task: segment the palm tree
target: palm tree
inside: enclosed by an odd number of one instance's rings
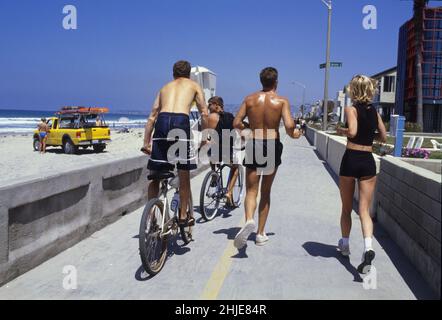
[[[415,75],[417,99],[417,122],[419,126],[423,129],[423,103],[422,66],[423,57],[422,56],[422,44],[424,28],[423,26],[424,20],[424,10],[429,1],[430,0],[414,0],[414,15],[415,43],[416,54],[415,65],[416,70]]]

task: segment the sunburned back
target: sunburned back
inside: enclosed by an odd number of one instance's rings
[[[42,122],[41,121],[38,125],[38,130],[44,132],[46,132],[48,129],[48,127],[46,123]]]
[[[253,132],[256,139],[274,139],[279,138],[279,130],[282,114],[284,99],[280,97],[274,92],[258,92],[253,94],[246,99],[247,112],[247,116],[250,124],[250,128]]]
[[[196,88],[197,84],[193,81],[189,79],[185,78],[178,78],[163,87],[160,92],[160,103],[161,107],[160,112],[181,113],[189,115],[192,102],[194,101],[197,90]]]

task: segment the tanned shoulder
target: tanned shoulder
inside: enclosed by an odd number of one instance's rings
[[[245,97],[244,101],[245,101],[248,106],[249,104],[250,103],[254,102],[254,101],[258,96],[260,92],[255,92],[251,94],[249,94],[249,95]]]
[[[289,99],[286,97],[279,96],[280,101],[284,103],[288,103],[289,105]]]

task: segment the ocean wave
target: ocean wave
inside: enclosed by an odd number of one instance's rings
[[[0,118],[0,126],[11,124],[33,124],[37,125],[40,120],[41,119],[35,118]]]
[[[0,118],[0,133],[5,132],[12,132],[21,131],[25,129],[32,130],[36,128],[40,120],[41,119],[35,118]],[[122,127],[141,127],[145,125],[147,121],[146,119],[135,119],[131,120],[127,118],[121,119],[104,119],[109,127],[113,127],[117,128]]]
[[[31,133],[35,130],[32,128],[0,128],[0,135],[3,134],[7,134],[18,133],[16,134],[23,133]]]

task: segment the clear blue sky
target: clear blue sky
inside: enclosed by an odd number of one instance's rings
[[[307,84],[307,102],[322,98],[324,73],[318,67],[325,59],[326,21],[327,10],[320,0],[274,0],[270,1],[250,0],[132,0],[128,1],[118,0],[0,0],[0,108],[54,109],[62,105],[104,105],[116,110],[149,110],[155,94],[165,82],[170,80],[172,64],[179,59],[187,59],[194,65],[207,66],[218,74],[218,94],[223,96],[228,104],[240,103],[245,95],[259,88],[258,72],[265,66],[276,66],[280,72],[280,93],[288,97],[294,105],[301,102],[302,90],[290,84],[294,80]],[[388,0],[334,0],[332,40],[332,60],[344,62],[343,69],[332,69],[330,95],[334,98],[338,89],[342,88],[353,75],[359,73],[373,74],[396,65],[398,33],[399,27],[412,16],[412,1]],[[67,4],[74,4],[78,10],[78,30],[65,31],[62,27],[62,7]],[[362,28],[362,8],[367,4],[376,5],[378,12],[378,29],[367,31]]]

